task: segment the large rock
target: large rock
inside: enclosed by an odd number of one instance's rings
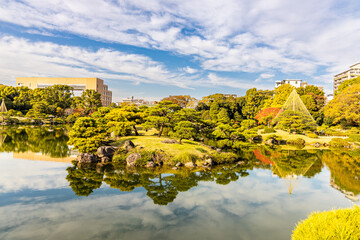
[[[101,163],[105,163],[112,162],[112,158],[109,156],[105,156],[101,158]]]
[[[275,139],[272,138],[268,139],[265,143],[265,144],[270,145],[277,145],[278,143],[279,142]]]
[[[318,142],[317,142],[312,145],[317,148],[318,148],[322,146],[322,144]]]
[[[204,167],[210,167],[214,166],[214,161],[210,158],[209,158],[205,160],[203,164]]]
[[[152,154],[152,160],[158,165],[162,166],[163,164],[165,155],[163,150],[156,150],[155,153]]]
[[[191,162],[187,162],[186,164],[185,162],[185,167],[192,168],[196,167],[197,165],[195,163]]]
[[[139,159],[141,158],[141,154],[139,153],[132,153],[126,158],[127,166],[134,167]]]
[[[80,153],[82,154],[78,155],[77,159],[79,162],[80,163],[97,163],[98,161],[97,157],[93,154],[85,153]]]
[[[114,147],[110,146],[102,146],[97,149],[97,156],[101,158],[106,157],[110,157],[111,159],[114,154],[116,149]]]
[[[124,146],[123,146],[126,151],[130,151],[135,148],[135,144],[130,140],[126,140],[128,141],[125,141]]]
[[[177,144],[178,142],[176,140],[172,139],[168,139],[161,141],[162,143],[171,144]]]
[[[156,167],[156,163],[153,161],[147,161],[147,163],[145,167],[150,168],[152,168]]]
[[[179,162],[174,166],[179,167],[183,166],[183,163]]]

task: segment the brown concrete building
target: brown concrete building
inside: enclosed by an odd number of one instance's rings
[[[87,89],[96,91],[101,94],[101,100],[103,106],[109,106],[112,102],[112,92],[108,90],[108,86],[104,84],[104,80],[97,78],[60,78],[38,77],[17,77],[16,80],[16,86],[25,86],[31,88],[29,89],[43,88],[58,84],[67,85],[73,87],[75,91],[83,91]]]
[[[356,63],[358,64],[351,65],[349,70],[345,71],[334,76],[334,94],[336,90],[337,90],[341,83],[349,79],[355,78],[359,76],[360,76],[360,63]]]

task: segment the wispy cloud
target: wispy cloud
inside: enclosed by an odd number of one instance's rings
[[[33,42],[23,38],[18,38],[10,36],[2,36],[0,39],[0,50],[1,54],[0,63],[0,78],[9,82],[14,81],[16,77],[22,76],[27,77],[33,76],[68,77],[66,76],[81,77],[85,76],[94,77],[99,77],[110,80],[119,81],[128,81],[132,82],[136,85],[143,83],[147,83],[176,86],[182,88],[221,86],[227,86],[243,88],[243,80],[237,79],[228,79],[216,77],[212,73],[208,77],[195,74],[198,70],[188,67],[180,71],[170,71],[162,63],[154,61],[150,58],[146,56],[137,54],[130,54],[111,49],[102,48],[95,50],[74,46],[61,45],[48,42]],[[184,71],[191,74],[187,76]]]
[[[358,59],[360,32],[360,23],[359,5],[353,4],[357,1],[318,1],[306,0],[299,2],[291,2],[284,0],[230,1],[220,2],[213,0],[181,1],[174,0],[168,1],[158,0],[150,1],[124,1],[118,2],[95,0],[91,4],[84,0],[74,2],[70,0],[58,1],[21,1],[4,0],[0,5],[0,20],[32,28],[38,28],[68,32],[106,41],[110,41],[176,52],[181,54],[198,56],[204,69],[219,71],[233,71],[256,72],[273,69],[286,73],[294,73],[315,74],[318,66],[326,66],[331,73],[335,65],[342,69]]]

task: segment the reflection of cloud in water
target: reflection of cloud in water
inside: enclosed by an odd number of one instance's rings
[[[40,162],[35,161],[21,160],[12,158],[12,154],[2,153],[0,155],[0,193],[15,192],[20,191],[26,189],[37,190],[41,190],[59,188],[64,188],[68,186],[68,183],[65,178],[67,174],[64,168],[70,164],[68,163]]]
[[[281,179],[273,178],[268,170],[254,170],[249,176],[227,185],[218,185],[213,182],[200,182],[198,187],[179,194],[173,203],[163,206],[154,205],[152,200],[142,191],[112,195],[116,190],[103,187],[87,198],[82,197],[57,203],[49,202],[43,202],[15,204],[0,208],[0,216],[8,216],[0,218],[0,239],[6,239],[270,239],[288,239],[296,222],[306,217],[310,212],[331,209],[335,207],[349,207],[350,203],[344,199],[342,195],[330,188],[328,182],[328,172],[318,174],[314,179],[305,179],[298,185],[297,190],[293,195],[289,196]],[[62,181],[56,175],[52,178]],[[47,177],[42,179],[47,182]],[[59,187],[65,186],[60,183]]]

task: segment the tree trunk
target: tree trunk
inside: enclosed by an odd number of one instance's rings
[[[180,138],[179,142],[181,145],[182,143],[181,144],[182,139],[182,138]]]
[[[134,124],[133,128],[136,136],[138,136],[139,135],[135,125]]]
[[[158,137],[161,137],[163,129],[163,125],[161,125],[158,135]]]

